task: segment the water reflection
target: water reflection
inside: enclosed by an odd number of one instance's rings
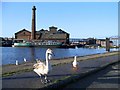
[[[31,61],[34,61],[36,56],[35,52],[35,48],[30,48],[31,50],[31,56],[30,54],[31,58]]]

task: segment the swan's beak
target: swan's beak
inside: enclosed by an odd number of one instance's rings
[[[55,56],[54,51],[53,53],[52,49],[50,54],[54,56]]]
[[[52,51],[53,56],[55,56],[55,55]]]

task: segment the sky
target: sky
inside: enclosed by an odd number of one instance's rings
[[[2,5],[2,33],[0,33],[0,37],[14,37],[14,33],[15,33],[25,28],[26,29],[30,31],[31,31],[32,15],[32,7],[35,6],[36,6],[36,30],[46,29],[48,30],[50,26],[54,26],[67,32],[70,34],[70,38],[87,38],[91,37],[98,38],[104,38],[113,36],[118,35],[118,2],[2,2],[2,4],[0,4],[1,7]]]

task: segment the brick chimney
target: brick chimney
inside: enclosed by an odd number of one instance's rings
[[[32,11],[32,27],[31,40],[37,39],[36,38],[36,34],[35,36],[36,28],[36,19],[35,21],[36,17],[35,18],[36,14],[35,16],[35,10],[36,10],[35,6],[33,6]]]

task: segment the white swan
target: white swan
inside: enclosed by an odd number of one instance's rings
[[[33,65],[34,69],[34,73],[35,72],[40,76],[42,84],[43,83],[46,83],[50,80],[47,79],[47,75],[51,69],[51,64],[50,66],[49,60],[51,59],[52,51],[52,50],[48,48],[46,51],[46,63],[40,62],[42,61],[37,61],[37,63]],[[45,82],[43,82],[42,78],[41,77],[42,75],[45,76],[44,80],[45,78]]]
[[[78,64],[77,60],[75,59],[78,57],[74,56],[74,60],[73,63],[72,63],[74,68],[76,68]]]

